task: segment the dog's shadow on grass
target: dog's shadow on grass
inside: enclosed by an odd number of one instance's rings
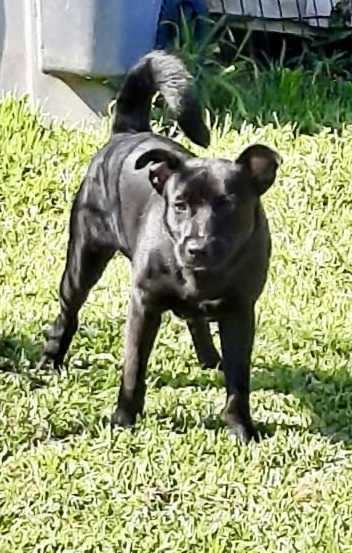
[[[252,376],[252,391],[266,390],[286,395],[291,394],[298,398],[302,406],[309,410],[312,416],[311,432],[316,432],[329,437],[335,441],[342,441],[348,444],[352,444],[352,427],[350,420],[352,413],[352,379],[346,370],[340,369],[333,374],[304,367],[277,365],[278,366],[256,368]],[[33,367],[39,358],[41,347],[26,338],[15,338],[7,336],[0,336],[0,372],[19,374],[29,380],[31,390],[47,386],[50,381],[42,374],[32,369],[24,371],[20,368],[24,360]],[[191,377],[186,365],[185,370],[176,374],[164,369],[156,374],[154,385],[157,389],[168,386],[178,389],[194,387],[204,390],[211,388],[222,390],[224,386],[224,376],[216,370],[201,370]],[[221,415],[213,415],[200,422],[185,411],[180,415],[171,415],[171,428],[176,432],[182,433],[200,424],[210,430],[218,432],[224,425]],[[270,424],[258,426],[262,435],[272,435],[278,428],[300,430],[300,425]],[[77,434],[77,425],[67,423],[67,434]],[[157,418],[161,421],[167,418],[170,425],[170,413],[158,413]],[[65,438],[60,430],[57,439]],[[97,424],[99,416],[97,412]]]
[[[29,380],[31,390],[46,386],[47,382],[43,377],[43,375],[31,370],[23,369],[24,364],[29,365],[33,367],[38,359],[40,354],[40,347],[26,337],[14,337],[6,335],[0,335],[0,373],[9,373],[22,376]]]
[[[299,399],[300,404],[310,412],[312,421],[309,430],[313,433],[317,432],[335,441],[341,441],[347,444],[352,444],[352,427],[350,420],[352,413],[352,378],[345,369],[339,369],[333,374],[300,366],[278,365],[270,367],[261,367],[255,371],[252,381],[252,391],[265,390],[286,395],[292,394]],[[275,424],[270,426],[274,428]]]
[[[347,371],[341,369],[332,375],[321,371],[312,370],[306,367],[299,367],[283,365],[268,367],[261,367],[253,372],[251,387],[253,391],[265,390],[286,395],[291,394],[298,398],[301,404],[312,413],[312,422],[309,429],[312,433],[317,432],[330,438],[335,441],[342,441],[348,444],[352,444],[352,427],[350,420],[352,413],[352,380]],[[191,386],[205,390],[212,387],[223,390],[224,380],[222,375],[207,370],[190,379],[186,371],[175,375],[166,371],[156,381],[156,387],[170,386],[174,388],[179,388]],[[286,430],[303,430],[298,424],[277,424],[273,423],[259,424],[259,430],[263,437],[273,435],[278,428]],[[172,417],[172,425],[175,431],[182,432],[187,428],[193,427],[199,424],[191,415],[186,414],[176,417]],[[202,421],[205,428],[217,431],[224,426],[221,416],[214,416]]]

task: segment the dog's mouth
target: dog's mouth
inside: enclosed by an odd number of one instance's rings
[[[211,273],[215,272],[222,268],[227,263],[228,259],[226,248],[221,244],[214,244],[213,246],[205,248],[204,250],[197,252],[190,253],[187,249],[183,249],[181,256],[184,267],[188,270],[198,274]]]
[[[186,263],[185,265],[187,269],[193,271],[194,273],[198,273],[198,274],[207,272],[211,272],[212,265],[208,263],[203,263],[197,262],[199,263]]]

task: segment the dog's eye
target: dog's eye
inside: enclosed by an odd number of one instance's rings
[[[182,201],[176,201],[174,205],[176,211],[179,212],[183,212],[187,211],[188,207],[186,203]]]

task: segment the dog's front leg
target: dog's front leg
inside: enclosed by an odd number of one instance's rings
[[[145,379],[147,363],[153,344],[161,322],[161,317],[160,313],[149,310],[142,301],[138,291],[132,291],[127,319],[125,341],[123,374],[118,399],[117,407],[111,418],[112,425],[123,426],[128,426],[134,424],[137,415],[143,412],[146,388]]]
[[[226,380],[227,398],[224,417],[230,431],[234,435],[244,443],[248,443],[252,438],[257,439],[258,435],[251,418],[250,409],[250,364],[254,338],[255,326],[254,305],[245,305],[230,314],[225,315],[219,322],[219,326],[223,359],[223,368]]]
[[[202,318],[198,318],[187,321],[187,325],[190,332],[199,362],[203,368],[221,368],[221,359],[217,350],[214,344],[210,330],[209,323]]]

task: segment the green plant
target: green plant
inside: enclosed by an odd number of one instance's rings
[[[181,57],[195,79],[200,99],[212,123],[217,125],[228,124],[229,118],[233,127],[239,129],[244,121],[257,125],[283,125],[293,122],[296,132],[315,133],[326,127],[341,130],[344,125],[352,122],[352,105],[350,99],[352,95],[352,83],[348,57],[336,54],[328,58],[323,56],[321,51],[307,50],[303,57],[297,60],[294,68],[287,68],[284,63],[284,52],[277,63],[269,62],[262,67],[247,55],[246,47],[249,37],[248,32],[240,44],[230,66],[225,64],[220,53],[221,45],[227,41],[224,36],[226,32],[225,19],[222,18],[216,22],[208,20],[209,34],[201,41],[195,41],[194,26],[187,24],[185,19],[177,31],[173,51]],[[158,117],[163,119],[164,127],[166,122],[166,113],[162,110],[158,110]],[[170,132],[174,132],[175,128],[172,124]]]

